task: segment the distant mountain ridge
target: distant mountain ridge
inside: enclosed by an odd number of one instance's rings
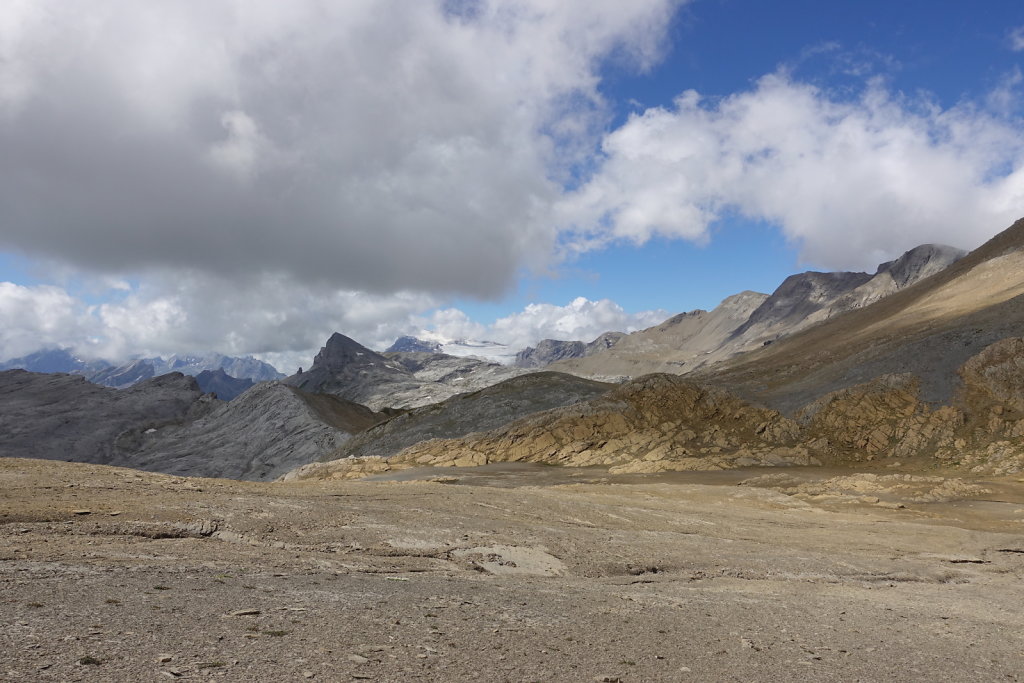
[[[683,374],[699,370],[770,344],[841,314],[867,306],[944,271],[967,253],[949,246],[926,244],[910,250],[897,259],[879,265],[875,273],[836,272],[826,273],[810,271],[790,276],[770,295],[747,291],[728,297],[712,311],[694,311],[678,315],[657,326],[624,336],[606,349],[554,361],[546,368],[601,379],[621,379],[656,372]]]
[[[254,386],[255,382],[249,378],[240,379],[228,375],[222,367],[215,370],[205,370],[195,376],[196,382],[204,393],[214,393],[220,400],[230,401]]]
[[[23,357],[0,363],[0,370],[21,369],[33,372],[79,374],[95,384],[117,388],[126,388],[144,380],[174,372],[197,377],[205,371],[222,371],[232,380],[249,380],[253,383],[281,379],[285,377],[271,365],[251,357],[232,357],[217,353],[182,355],[173,355],[166,359],[160,357],[137,359],[118,365],[102,360],[87,361],[75,355],[68,349],[44,349]]]
[[[581,341],[565,341],[550,339],[541,340],[536,347],[528,347],[516,354],[515,366],[525,368],[541,368],[557,361],[572,358],[585,357],[612,347],[628,335],[623,332],[606,332],[587,344]]]

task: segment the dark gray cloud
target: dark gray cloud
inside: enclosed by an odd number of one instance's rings
[[[603,113],[594,72],[601,57],[623,48],[642,66],[655,56],[673,0],[632,3],[495,0],[474,3],[473,11],[453,12],[441,2],[199,1],[157,4],[102,0],[82,5],[51,1],[14,3],[0,9],[0,206],[4,206],[0,246],[59,258],[88,269],[139,272],[151,267],[180,266],[218,274],[266,272],[298,280],[386,293],[405,289],[493,296],[512,282],[519,267],[547,259],[555,236],[546,211],[560,191],[548,178],[569,160],[558,157],[569,148],[542,131],[574,129],[576,138],[595,135]]]

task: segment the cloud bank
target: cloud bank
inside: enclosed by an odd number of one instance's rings
[[[562,201],[561,209],[577,235],[574,246],[596,248],[618,239],[641,243],[656,235],[699,241],[707,240],[710,226],[729,211],[777,224],[801,248],[801,258],[827,268],[865,268],[929,240],[971,248],[1020,217],[1024,208],[1024,135],[1017,122],[967,103],[945,110],[926,100],[889,92],[880,81],[870,81],[858,99],[843,102],[815,87],[776,73],[761,78],[753,89],[718,100],[706,100],[692,90],[679,95],[671,109],[655,108],[635,116],[604,139],[602,168],[587,184]]]
[[[115,271],[179,266],[216,274],[273,273],[297,282],[384,293],[407,290],[495,297],[506,289],[524,264],[543,265],[555,236],[544,210],[559,194],[559,178],[589,146],[607,119],[598,87],[600,65],[610,56],[643,70],[657,59],[675,0],[602,1],[480,0],[475,2],[380,0],[215,0],[143,3],[126,0],[97,0],[80,6],[56,0],[11,1],[0,7],[0,205],[5,208],[0,247],[56,257],[84,268]]]
[[[176,272],[173,282],[167,281],[130,288],[119,301],[94,306],[58,287],[46,285],[29,287],[0,282],[0,320],[17,320],[19,324],[0,326],[0,360],[22,356],[44,347],[69,347],[85,357],[121,360],[131,355],[151,356],[214,350],[230,355],[256,355],[286,372],[309,365],[317,349],[338,329],[368,346],[381,351],[404,334],[439,340],[473,339],[495,341],[519,350],[546,338],[590,340],[608,330],[632,331],[656,324],[670,315],[661,309],[630,314],[612,301],[578,298],[564,306],[536,304],[484,326],[456,308],[437,309],[439,301],[418,293],[377,296],[355,291],[308,291],[308,300],[292,301],[293,292],[271,279],[219,283],[218,297],[202,296],[209,283],[205,277],[190,278]],[[256,308],[251,303],[254,299],[262,303]]]

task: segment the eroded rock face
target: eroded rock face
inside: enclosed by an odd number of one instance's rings
[[[296,477],[349,478],[369,469],[374,472],[418,466],[471,466],[504,461],[536,462],[572,466],[609,465],[613,472],[653,472],[679,470],[710,470],[736,466],[819,464],[797,441],[800,426],[776,412],[755,407],[721,390],[700,386],[673,375],[649,375],[621,386],[592,401],[540,413],[506,425],[498,429],[457,439],[435,439],[411,446],[385,462],[368,459],[340,460],[309,468]]]
[[[986,400],[1000,403],[1015,410],[1024,410],[1024,338],[1009,338],[991,345],[965,363],[959,373],[964,384],[966,401]]]
[[[841,461],[870,460],[877,458],[912,458],[924,453],[933,452],[937,447],[951,445],[958,430],[963,424],[963,415],[958,409],[948,406],[935,409],[919,401],[920,382],[912,375],[887,375],[871,382],[827,395],[801,411],[798,418],[804,424],[807,436],[815,438],[814,449],[829,459]]]
[[[1024,471],[1024,370],[1024,338],[1008,338],[991,345],[967,361],[958,371],[962,384],[952,405],[935,406],[920,399],[920,381],[912,375],[891,375],[825,396],[804,409],[799,416],[810,438],[817,437],[812,449],[823,458],[843,462],[880,458],[906,459],[917,458],[931,459],[939,464],[964,468],[974,473],[1013,474]]]

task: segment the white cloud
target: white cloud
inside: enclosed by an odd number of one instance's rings
[[[1020,26],[1011,30],[1009,33],[1010,48],[1014,51],[1024,51],[1024,26]]]
[[[299,366],[308,367],[317,351],[332,333],[338,331],[380,351],[404,334],[447,340],[466,339],[497,341],[517,350],[545,338],[590,340],[608,330],[629,331],[656,324],[669,316],[664,310],[628,313],[612,301],[578,298],[566,305],[531,304],[521,311],[484,326],[456,308],[437,308],[438,301],[427,295],[408,292],[376,296],[354,291],[323,289],[312,292],[305,285],[269,277],[251,278],[243,282],[212,278],[201,274],[174,273],[123,291],[127,283],[110,282],[118,300],[93,306],[57,286],[26,287],[7,282],[0,283],[0,360],[21,356],[44,347],[69,347],[82,356],[120,361],[130,356],[166,356],[176,353],[217,351],[230,355],[254,355],[289,373]]]
[[[8,282],[0,282],[0,359],[16,357],[36,351],[43,347],[78,345],[99,330],[96,321],[89,316],[83,303],[71,296],[61,288],[47,285],[28,287]]]
[[[542,339],[575,340],[590,341],[606,331],[620,331],[629,332],[659,324],[671,315],[663,310],[657,310],[629,313],[616,303],[607,299],[591,301],[583,297],[578,297],[565,306],[543,303],[531,303],[519,312],[500,318],[490,325],[476,323],[458,309],[439,310],[423,321],[423,329],[413,333],[425,338],[442,340],[471,339],[493,341],[518,349],[534,345]]]
[[[575,249],[591,249],[622,239],[641,243],[656,235],[700,241],[708,239],[708,227],[730,210],[778,224],[788,237],[800,245],[803,259],[830,268],[866,268],[925,241],[940,241],[971,248],[1024,214],[1024,133],[1016,122],[965,104],[945,110],[928,101],[892,94],[878,81],[869,82],[858,101],[833,100],[828,93],[779,73],[763,77],[752,90],[709,102],[691,90],[678,97],[672,109],[655,108],[635,116],[604,139],[604,164],[589,182],[561,202],[562,222],[576,231]]]

